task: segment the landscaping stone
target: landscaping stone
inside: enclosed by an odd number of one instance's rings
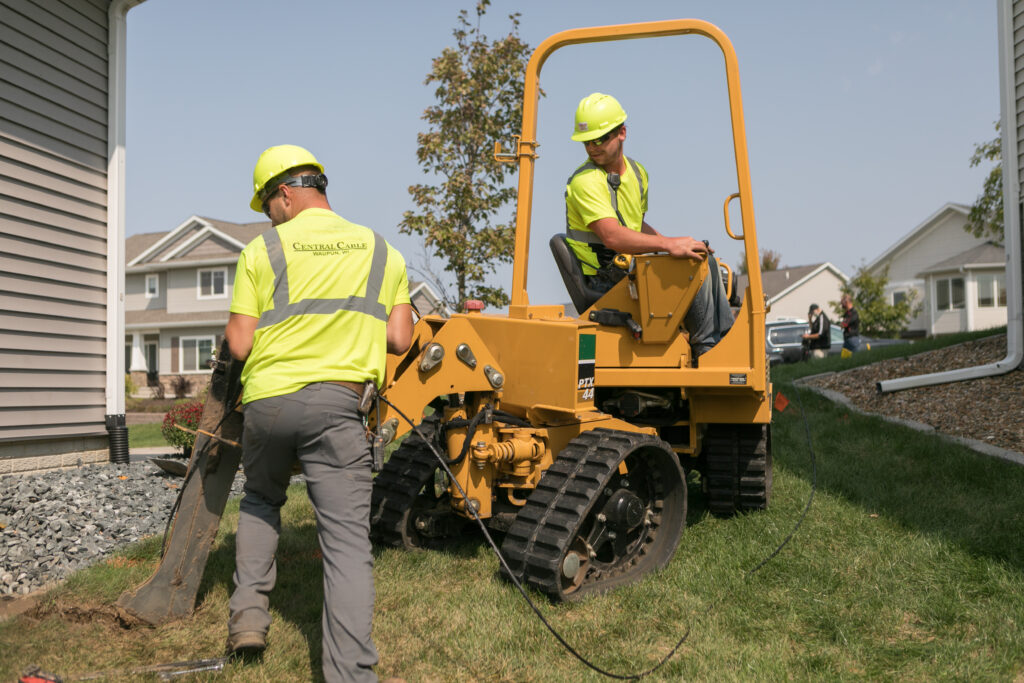
[[[147,462],[127,464],[102,464],[32,474],[10,475],[0,479],[0,595],[23,595],[64,579],[72,572],[100,560],[125,544],[163,533],[182,481]],[[232,496],[241,495],[244,478],[240,471],[232,487]]]

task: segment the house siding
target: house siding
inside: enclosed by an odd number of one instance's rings
[[[792,318],[803,320],[807,318],[809,306],[813,303],[817,303],[830,317],[834,317],[834,312],[830,304],[839,301],[843,281],[831,271],[824,270],[785,294],[784,298],[772,303],[768,321]]]
[[[230,304],[230,297],[234,280],[235,265],[215,265],[203,267],[202,269],[225,269],[227,274],[225,296],[217,298],[206,298],[200,299],[198,295],[198,273],[201,268],[185,268],[166,271],[167,289],[167,312],[171,314],[189,312],[224,311],[226,317]]]
[[[1018,178],[1024,178],[1024,117],[1020,116],[1024,108],[1024,2],[1017,0],[1012,3],[1013,18],[1012,22],[1013,38],[1014,74],[1014,96],[1016,104],[1015,110],[1017,114],[1014,127],[1017,143],[1017,157],[1019,173]]]
[[[40,446],[26,447],[24,442],[48,440],[49,453],[105,447],[107,232],[107,160],[108,2],[0,0],[0,167],[0,330],[0,457],[42,453]]]

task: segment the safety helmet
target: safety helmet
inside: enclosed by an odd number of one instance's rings
[[[324,168],[309,151],[301,147],[293,145],[279,145],[267,149],[260,155],[253,172],[253,196],[249,205],[254,211],[262,212],[262,202],[261,195],[266,185],[276,177],[294,168],[306,166],[314,166],[323,174]]]
[[[580,101],[575,114],[574,131],[571,137],[572,141],[583,142],[598,138],[626,121],[627,116],[625,111],[614,97],[601,93],[593,93]]]

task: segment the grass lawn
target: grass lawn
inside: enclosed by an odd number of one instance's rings
[[[773,423],[774,491],[770,510],[725,520],[707,515],[697,479],[691,480],[688,527],[676,556],[666,569],[635,585],[576,604],[554,605],[538,597],[539,608],[571,644],[601,667],[623,675],[653,666],[688,631],[687,641],[653,680],[1020,680],[1024,675],[1024,468],[876,418],[861,416],[791,384],[796,377],[931,348],[941,340],[774,369],[773,382],[792,401]],[[496,577],[498,562],[475,535],[444,551],[410,553],[394,549],[376,549],[376,642],[382,658],[377,673],[417,681],[603,681],[566,653],[538,622],[515,590]],[[65,674],[220,655],[224,646],[238,501],[230,502],[192,616],[161,628],[124,630],[118,626],[110,608],[120,593],[147,578],[157,563],[160,542],[153,538],[77,575],[47,595],[38,613],[0,624],[0,680],[11,680],[30,663]],[[222,679],[242,681],[310,680],[320,658],[320,570],[312,511],[301,485],[290,492],[278,556],[278,585],[270,600],[275,618],[262,664],[229,664]],[[753,576],[745,576],[786,537],[797,522],[816,484],[811,509],[789,546]]]
[[[137,424],[128,426],[129,448],[152,447],[169,446],[161,431],[162,426],[161,422]]]

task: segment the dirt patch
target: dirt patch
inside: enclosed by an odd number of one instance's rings
[[[1006,336],[999,335],[902,358],[886,360],[867,366],[810,380],[809,384],[841,393],[863,411],[925,423],[945,434],[972,439],[1013,451],[1024,452],[1024,370],[1019,369],[997,376],[882,394],[877,391],[877,383],[883,380],[964,368],[999,361],[1006,357]]]

